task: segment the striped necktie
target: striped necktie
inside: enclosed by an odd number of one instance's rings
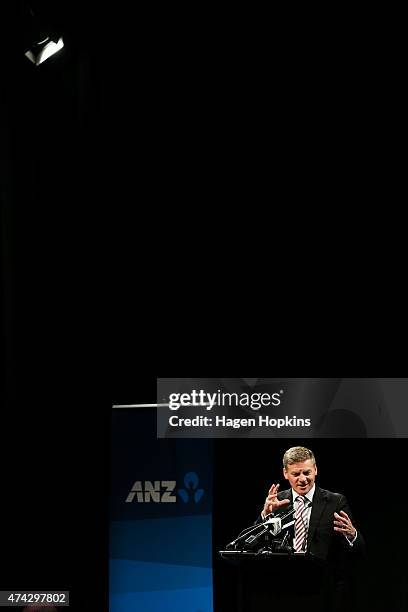
[[[298,496],[295,501],[296,501],[295,520],[295,533],[294,552],[301,552],[304,548],[306,537],[306,529],[305,506],[305,497]]]

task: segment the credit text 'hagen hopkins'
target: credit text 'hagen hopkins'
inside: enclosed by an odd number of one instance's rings
[[[274,427],[278,428],[285,427],[311,427],[311,419],[305,418],[297,418],[297,416],[281,418],[277,419],[259,415],[257,421],[255,418],[243,419],[233,419],[222,416],[217,416],[215,423],[217,427],[230,427],[234,428],[247,427],[256,427],[257,425],[260,427]]]

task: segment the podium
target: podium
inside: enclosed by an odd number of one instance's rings
[[[234,590],[227,608],[225,602],[214,609],[227,612],[264,612],[296,609],[305,612],[327,612],[330,608],[326,586],[327,582],[327,568],[324,562],[310,553],[300,554],[293,553],[264,551],[258,552],[227,550],[222,550],[217,553],[223,561],[234,567]]]

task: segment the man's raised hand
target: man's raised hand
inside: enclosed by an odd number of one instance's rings
[[[279,489],[280,484],[272,484],[269,490],[268,495],[265,501],[264,507],[262,513],[263,519],[267,515],[271,513],[276,511],[280,506],[286,505],[290,503],[289,499],[278,500],[277,497]]]
[[[340,514],[334,512],[334,530],[342,533],[349,538],[354,538],[355,534],[356,534],[356,530],[346,512],[340,510]]]

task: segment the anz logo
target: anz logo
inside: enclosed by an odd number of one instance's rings
[[[176,486],[176,481],[136,481],[127,496],[126,503],[131,503],[136,498],[137,502],[141,503],[158,502],[165,502],[169,503],[176,502],[176,496],[172,494]]]
[[[177,482],[169,480],[163,481],[136,481],[133,485],[126,499],[126,503],[131,503],[135,501],[139,503],[175,503],[178,497],[183,503],[199,503],[204,495],[204,489],[199,487],[199,476],[194,472],[188,472],[184,477],[184,487],[177,489]]]

